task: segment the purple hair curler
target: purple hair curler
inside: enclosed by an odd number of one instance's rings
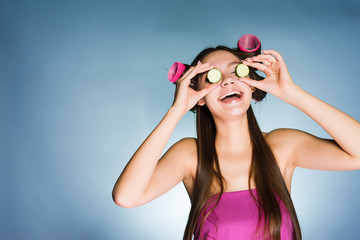
[[[258,37],[254,35],[248,34],[243,36],[238,40],[238,46],[241,51],[248,52],[255,52],[259,50],[260,50],[261,43]]]
[[[170,82],[176,83],[176,82],[181,76],[186,68],[186,65],[183,64],[179,62],[175,62],[171,67],[169,70],[168,74],[168,78]]]

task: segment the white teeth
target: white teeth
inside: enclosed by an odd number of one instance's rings
[[[236,94],[236,95],[241,96],[241,93],[239,92],[232,92],[228,93],[221,97],[220,98],[221,101],[227,97],[228,96]]]

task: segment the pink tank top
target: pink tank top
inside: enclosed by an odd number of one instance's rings
[[[228,192],[224,192],[218,204],[202,226],[201,236],[199,235],[200,225],[203,218],[211,209],[216,203],[218,195],[211,196],[207,201],[208,207],[203,209],[200,214],[195,231],[195,236],[194,240],[209,240],[215,239],[219,240],[236,239],[246,240],[263,239],[262,232],[255,237],[255,233],[258,220],[258,210],[255,202],[249,190],[241,190],[243,191]],[[283,202],[280,200],[280,209],[282,214],[281,235],[281,240],[291,240],[295,239],[291,218]],[[254,196],[257,197],[256,189],[252,189]],[[280,198],[276,195],[277,199]]]

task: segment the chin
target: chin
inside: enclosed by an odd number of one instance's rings
[[[209,109],[211,113],[214,118],[223,119],[227,119],[231,120],[241,118],[245,115],[246,117],[247,113],[248,108],[249,110],[250,105],[250,101],[249,101],[245,104],[228,104],[224,107],[219,108],[217,109],[213,109],[209,108]]]

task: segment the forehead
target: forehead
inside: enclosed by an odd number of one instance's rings
[[[203,58],[202,62],[205,63],[212,63],[216,65],[219,64],[219,65],[222,64],[235,61],[239,61],[239,58],[235,56],[235,55],[227,51],[223,50],[219,50],[209,54],[205,57]]]

